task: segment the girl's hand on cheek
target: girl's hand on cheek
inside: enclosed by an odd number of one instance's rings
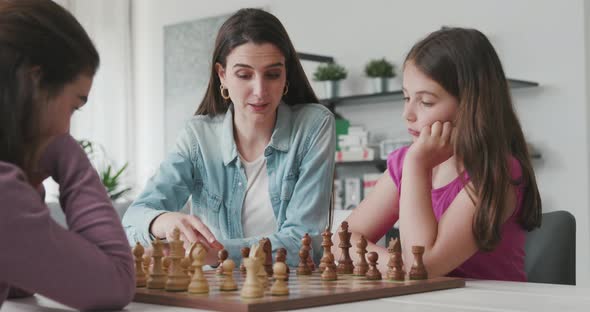
[[[452,138],[454,134],[454,127],[450,121],[445,122],[436,121],[432,125],[423,127],[418,138],[411,146],[406,157],[411,161],[415,162],[428,169],[431,169],[450,158],[453,154],[453,149]]]

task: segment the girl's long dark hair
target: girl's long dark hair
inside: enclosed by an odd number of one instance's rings
[[[458,161],[462,161],[474,188],[470,193],[477,209],[473,222],[473,232],[479,248],[485,251],[493,250],[501,239],[502,213],[510,186],[523,183],[525,187],[522,206],[518,221],[522,227],[529,231],[541,225],[541,201],[525,138],[513,106],[507,81],[500,61],[493,47],[485,35],[475,29],[447,28],[435,32],[419,42],[410,50],[405,62],[411,62],[424,73],[439,84],[448,92],[458,99],[459,105],[455,123],[457,133],[454,148]],[[522,179],[516,182],[511,179],[508,156],[514,156],[520,163],[522,170]]]
[[[57,95],[67,83],[74,81],[81,73],[93,76],[99,66],[99,56],[92,42],[82,27],[72,15],[60,6],[49,0],[0,0],[0,161],[8,162],[20,167],[29,177],[36,166],[34,158],[39,147],[41,137],[40,126],[41,115],[48,98]],[[37,72],[36,77],[32,72]]]
[[[225,69],[228,54],[236,47],[249,42],[257,44],[270,43],[276,46],[282,53],[286,60],[285,64],[289,89],[287,95],[283,96],[283,101],[288,105],[293,105],[305,103],[318,103],[318,100],[306,76],[294,47],[285,29],[281,23],[274,15],[259,9],[248,8],[241,9],[231,16],[221,27],[217,35],[211,65],[210,77],[205,95],[195,115],[214,115],[225,113],[228,108],[228,103],[220,96],[220,81],[214,65],[219,62]]]

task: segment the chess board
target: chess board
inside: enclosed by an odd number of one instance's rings
[[[269,311],[295,309],[335,304],[387,297],[461,287],[465,287],[465,280],[461,278],[440,277],[434,279],[398,282],[385,280],[371,281],[350,275],[339,275],[337,281],[321,281],[319,272],[315,272],[310,276],[297,276],[292,268],[288,283],[290,294],[286,296],[271,296],[269,290],[272,283],[269,277],[269,286],[266,290],[264,297],[255,299],[241,299],[240,292],[246,276],[238,271],[234,271],[234,277],[238,285],[238,291],[219,291],[223,276],[216,276],[214,271],[206,271],[205,275],[208,281],[210,290],[208,294],[191,294],[187,292],[171,292],[142,288],[138,288],[135,296],[134,301],[154,304],[224,311]]]

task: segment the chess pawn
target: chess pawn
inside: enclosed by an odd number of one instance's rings
[[[142,257],[145,251],[142,245],[141,245],[138,241],[133,249],[133,252],[135,260],[136,282],[136,287],[145,287],[146,285],[147,280],[146,275],[143,268],[143,259]]]
[[[268,238],[264,238],[260,240],[259,244],[262,248],[263,263],[264,269],[267,274],[268,277],[271,277],[273,274],[272,250],[272,245],[269,239]]]
[[[352,274],[354,270],[354,266],[348,250],[352,247],[351,242],[350,244],[351,234],[348,230],[348,222],[344,220],[341,224],[341,231],[338,232],[339,238],[340,239],[339,248],[341,248],[341,255],[338,261],[337,273],[342,274]]]
[[[191,248],[192,250],[191,255],[193,260],[192,265],[195,269],[195,270],[189,285],[188,286],[188,293],[198,294],[209,293],[209,286],[202,269],[203,265],[206,265],[204,260],[207,254],[207,249],[201,243],[197,243],[195,248]]]
[[[409,280],[424,280],[428,278],[428,275],[425,267],[423,263],[423,259],[422,257],[425,249],[424,246],[412,246],[412,252],[414,256],[414,262],[411,268],[409,275]]]
[[[261,284],[258,278],[258,270],[262,268],[259,263],[260,260],[256,257],[254,257],[255,253],[257,252],[259,247],[256,243],[250,251],[251,256],[242,260],[247,271],[246,275],[246,279],[242,287],[241,297],[246,298],[258,298],[263,297],[264,293],[264,289]]]
[[[305,234],[302,239],[302,248],[306,248],[308,252],[308,256],[306,260],[308,268],[309,268],[311,272],[315,270],[315,264],[312,259],[311,254],[312,254],[311,249],[312,249],[311,244],[312,240],[308,233],[305,233]]]
[[[273,266],[273,276],[275,281],[270,290],[271,291],[271,295],[276,296],[283,296],[289,294],[289,289],[286,282],[287,276],[287,265],[283,262],[276,262]]]
[[[246,273],[246,268],[244,264],[244,259],[248,258],[248,256],[250,252],[250,248],[248,247],[244,247],[240,249],[242,250],[241,251],[242,259],[240,266],[240,272],[242,273]]]
[[[326,265],[321,275],[321,280],[324,281],[332,281],[337,280],[337,275],[335,266],[331,265]],[[331,262],[332,263],[334,262],[334,258],[333,254],[329,254],[329,259],[326,260]]]
[[[302,247],[299,253],[300,261],[298,265],[297,271],[297,275],[311,275],[312,273],[310,268],[308,267],[307,260],[309,256],[309,252],[306,248]]]
[[[321,273],[325,270],[326,266],[330,264],[330,260],[328,259],[332,258],[333,260],[333,255],[331,251],[331,247],[333,246],[333,243],[331,239],[332,234],[328,229],[321,234],[323,238],[322,244],[321,245],[323,248],[323,255],[320,261],[319,269]],[[332,259],[332,263],[333,265],[333,261]]]
[[[222,263],[228,258],[228,254],[227,250],[223,249],[220,249],[218,253],[218,266],[216,270],[216,274],[219,275],[224,275],[224,269]]]
[[[231,259],[225,259],[220,266],[224,267],[223,268],[222,273],[223,271],[224,278],[220,288],[221,291],[230,291],[237,290],[238,288],[237,284],[234,279],[233,276],[233,271],[235,267],[235,262]]]
[[[353,275],[358,276],[365,276],[367,272],[368,268],[368,264],[366,260],[365,255],[367,252],[366,248],[368,244],[367,241],[363,235],[362,234],[356,245],[357,248],[356,253],[357,253],[359,257],[359,261],[355,264],[355,267],[353,271]]]
[[[366,274],[366,278],[369,280],[381,280],[382,276],[380,272],[377,268],[378,254],[377,252],[369,252],[367,258],[369,262],[369,268]]]
[[[400,281],[405,281],[405,272],[403,269],[403,261],[401,251],[400,243],[398,239],[394,239],[392,238],[389,245],[388,250],[390,257],[387,265],[389,269],[386,274],[386,278],[389,280]]]
[[[276,253],[275,262],[280,262],[285,263],[286,271],[286,279],[288,282],[290,271],[289,267],[286,263],[286,249],[284,248],[279,248]]]
[[[153,263],[147,284],[147,289],[163,289],[165,285],[166,281],[166,274],[164,271],[162,263],[162,259],[164,255],[162,248],[162,243],[157,237],[152,243],[153,251],[152,253]]]

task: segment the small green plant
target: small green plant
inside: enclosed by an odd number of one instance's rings
[[[342,66],[335,63],[325,63],[327,64],[322,64],[318,66],[314,74],[314,80],[318,81],[339,80],[345,79],[347,76],[347,70]]]
[[[104,163],[101,165],[97,165],[97,152],[95,149],[95,145],[91,141],[85,140],[79,140],[78,142],[91,160],[101,179],[101,181],[105,188],[111,200],[114,201],[121,197],[126,193],[130,191],[131,187],[122,188],[120,179],[122,174],[128,168],[128,163],[125,163],[119,170],[114,169],[112,165],[106,161],[106,157],[101,157],[100,161]]]
[[[368,77],[375,77],[392,78],[396,76],[395,70],[395,66],[384,58],[380,59],[374,59],[368,62],[365,68],[365,72]]]

